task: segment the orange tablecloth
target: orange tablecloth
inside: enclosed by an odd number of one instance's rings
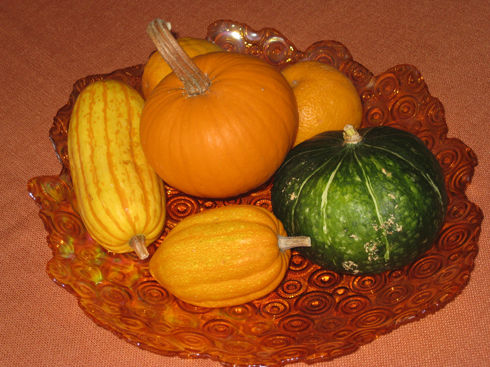
[[[486,213],[490,210],[489,103],[490,5],[484,0],[345,1],[254,1],[216,0],[212,2],[184,0],[156,1],[101,0],[97,1],[3,0],[0,4],[0,170],[1,194],[0,229],[3,253],[0,259],[0,351],[0,366],[217,366],[217,362],[206,360],[185,360],[160,356],[137,348],[94,324],[79,308],[75,298],[50,280],[44,269],[52,253],[46,244],[46,233],[38,216],[38,206],[27,196],[26,181],[33,176],[59,174],[60,167],[48,138],[48,132],[57,109],[66,103],[74,81],[83,77],[145,62],[153,47],[144,30],[151,19],[158,17],[168,20],[180,35],[204,37],[208,23],[218,19],[231,19],[248,24],[256,29],[269,26],[279,29],[301,49],[320,39],[334,39],[346,45],[355,59],[376,75],[397,64],[408,63],[417,66],[427,82],[430,92],[443,102],[450,136],[459,138],[473,149],[480,161],[466,195]],[[484,220],[475,267],[468,285],[459,296],[440,311],[421,320],[404,326],[362,347],[354,353],[318,366],[482,366],[490,364],[490,301],[489,280],[490,250],[488,221]]]

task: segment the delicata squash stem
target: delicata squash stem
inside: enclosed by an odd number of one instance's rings
[[[134,251],[140,260],[143,260],[149,257],[149,253],[145,245],[145,236],[143,235],[134,235],[129,242],[129,245]]]
[[[154,43],[158,51],[184,85],[185,89],[189,96],[202,94],[207,91],[211,83],[207,76],[201,71],[179,45],[177,41],[171,33],[169,29],[169,23],[159,19],[155,19],[147,26],[147,32]]]

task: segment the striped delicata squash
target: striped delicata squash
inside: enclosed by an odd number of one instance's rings
[[[163,183],[148,164],[141,147],[140,138],[140,117],[144,101],[138,92],[124,82],[113,80],[100,80],[88,85],[79,95],[75,103],[68,130],[68,149],[71,175],[79,213],[88,233],[101,245],[108,250],[117,253],[135,252],[141,260],[148,257],[147,246],[159,236],[163,228],[165,219],[165,196]]]

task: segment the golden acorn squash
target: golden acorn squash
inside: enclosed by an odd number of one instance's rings
[[[232,205],[212,209],[186,217],[171,230],[152,257],[149,264],[150,272],[156,280],[170,292],[183,301],[194,305],[206,307],[219,307],[230,306],[248,302],[266,295],[274,290],[284,277],[289,264],[290,247],[309,246],[309,238],[300,237],[296,238],[288,238],[280,221],[269,211],[261,207],[250,205]]]

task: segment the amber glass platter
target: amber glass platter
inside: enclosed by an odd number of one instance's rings
[[[418,320],[438,310],[457,296],[468,283],[477,253],[482,214],[479,208],[467,199],[465,191],[471,180],[477,160],[472,150],[458,139],[448,138],[443,106],[438,99],[431,96],[419,70],[409,65],[396,66],[377,76],[355,61],[344,45],[334,41],[318,41],[302,52],[279,32],[273,29],[254,30],[246,25],[230,21],[217,21],[209,26],[207,37],[229,51],[247,53],[264,59],[279,68],[302,59],[313,59],[333,65],[351,78],[361,95],[364,109],[363,126],[390,125],[412,132],[422,138],[438,159],[444,170],[449,199],[446,221],[434,246],[418,261],[399,270],[370,276],[353,276],[341,275],[314,265],[294,252],[285,280],[274,292],[263,298],[240,306],[216,309],[199,308],[179,301],[158,284],[148,273],[148,260],[140,261],[132,254],[117,255],[106,252],[88,235],[76,211],[77,203],[72,191],[67,152],[67,130],[74,101],[82,89],[96,79],[119,79],[140,90],[142,65],[117,70],[109,74],[89,76],[76,82],[67,104],[58,111],[49,135],[62,165],[59,176],[44,176],[31,179],[28,184],[28,192],[40,207],[39,214],[48,233],[47,241],[54,255],[47,265],[47,271],[51,279],[77,297],[80,306],[94,322],[140,348],[164,355],[188,358],[210,358],[226,365],[256,365],[279,366],[291,362],[313,363],[342,356],[406,323]],[[250,203],[270,208],[270,183],[249,194],[226,201],[201,200],[186,195],[168,186],[168,221],[161,239],[149,247],[151,255],[168,231],[184,217],[203,210],[232,203]]]

